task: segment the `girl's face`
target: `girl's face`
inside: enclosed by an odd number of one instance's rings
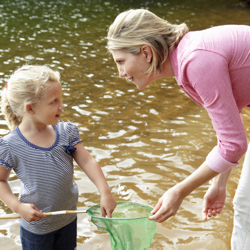
[[[149,68],[151,64],[151,58],[149,58],[147,54],[142,50],[139,54],[133,54],[129,52],[122,50],[111,50],[112,55],[117,65],[120,77],[124,77],[127,81],[132,82],[136,85],[138,89],[142,89],[149,85],[149,84],[154,80],[152,74],[148,75],[149,74],[145,73]]]
[[[48,125],[55,125],[58,123],[60,116],[60,112],[61,114],[63,107],[64,109],[64,105],[61,100],[61,96],[62,92],[60,83],[56,82],[52,82],[50,86],[45,97],[38,103],[34,106],[34,116],[33,116],[36,120],[37,122]]]

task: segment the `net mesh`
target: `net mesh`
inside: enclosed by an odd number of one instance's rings
[[[147,218],[150,214],[153,208],[149,206],[143,204],[132,202],[117,202],[117,205],[112,215],[112,218],[103,218],[101,214],[100,204],[94,206],[87,210],[87,212],[91,217],[91,221],[97,226],[99,230],[110,233],[110,239],[112,250],[142,250],[146,249],[151,245],[154,235],[157,230],[155,222],[150,220]]]

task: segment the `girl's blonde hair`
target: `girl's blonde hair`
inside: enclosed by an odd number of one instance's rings
[[[117,16],[115,20],[110,26],[108,32],[108,50],[124,50],[137,55],[140,51],[143,45],[147,45],[151,48],[153,56],[151,66],[146,73],[156,72],[156,70],[161,71],[162,67],[162,63],[167,59],[169,50],[172,51],[176,48],[181,39],[189,30],[185,23],[179,24],[181,25],[172,24],[161,18],[157,16],[153,13],[147,10],[141,9],[133,10],[133,9],[121,13]]]
[[[25,110],[26,104],[37,104],[40,100],[44,98],[49,87],[50,87],[51,83],[56,82],[60,83],[60,76],[59,72],[51,70],[49,67],[45,66],[25,65],[15,71],[10,77],[5,87],[2,91],[1,108],[10,129],[13,129],[21,123]]]

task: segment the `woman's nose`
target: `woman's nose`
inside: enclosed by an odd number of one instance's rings
[[[120,69],[119,72],[119,76],[121,77],[125,77],[126,75],[125,71]]]

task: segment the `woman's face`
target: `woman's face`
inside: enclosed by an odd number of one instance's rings
[[[148,75],[149,74],[145,73],[149,68],[151,64],[151,56],[150,59],[148,55],[142,48],[140,54],[133,54],[124,50],[111,50],[114,60],[116,63],[118,68],[119,74],[120,77],[124,77],[127,81],[132,82],[136,85],[138,89],[142,89],[149,85],[153,80],[152,74]]]

